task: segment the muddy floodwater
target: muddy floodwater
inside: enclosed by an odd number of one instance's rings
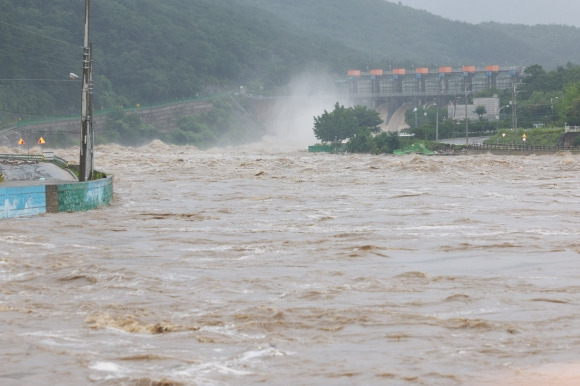
[[[95,150],[96,168],[114,174],[114,201],[112,206],[84,213],[64,213],[0,220],[0,384],[5,385],[376,385],[580,385],[580,156],[567,153],[523,156],[471,155],[452,156],[311,154],[302,149],[276,150],[267,145],[205,151],[156,143],[138,149],[103,145]],[[58,151],[59,156],[75,161],[78,150]]]

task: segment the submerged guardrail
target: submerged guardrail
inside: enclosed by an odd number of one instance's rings
[[[559,152],[563,151],[574,152],[580,152],[580,147],[576,146],[548,146],[544,145],[512,144],[508,145],[504,144],[472,144],[467,146],[468,149],[484,151],[503,151],[534,152]]]

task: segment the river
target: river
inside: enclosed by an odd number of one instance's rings
[[[241,384],[320,385],[574,385],[580,378],[580,157],[570,154],[497,156],[493,155],[421,156],[311,154],[301,149],[279,149],[267,143],[243,147],[205,151],[155,142],[141,149],[99,145],[95,150],[96,168],[115,175],[113,205],[89,212],[52,214],[0,221],[0,315],[4,326],[0,333],[0,385],[237,385]],[[69,161],[78,158],[78,148],[57,152]]]

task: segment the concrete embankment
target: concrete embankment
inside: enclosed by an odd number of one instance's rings
[[[3,162],[0,166],[1,172],[4,177],[4,182],[0,182],[0,219],[27,216],[33,216],[46,213],[85,211],[108,205],[111,203],[113,195],[113,177],[109,176],[86,182],[79,182],[68,172],[51,163],[35,162],[14,164]]]

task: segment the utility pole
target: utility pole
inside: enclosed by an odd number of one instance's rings
[[[439,138],[438,130],[439,128],[439,95],[441,87],[441,80],[439,80],[438,84],[437,93],[436,104],[435,102],[436,110],[436,126],[435,141],[438,142]]]
[[[81,119],[81,133],[79,181],[88,181],[92,179],[94,163],[93,155],[94,139],[94,134],[92,122],[93,112],[93,108],[92,65],[92,45],[89,41],[90,0],[85,0],[85,17],[84,40],[83,65],[82,90]]]
[[[513,82],[513,101],[511,102],[512,108],[512,125],[514,130],[518,130],[517,111],[517,95],[519,92],[517,89],[517,87],[522,84],[520,83]]]
[[[465,88],[465,119],[466,139],[466,145],[469,145],[468,128],[468,89],[469,85],[466,81]]]

